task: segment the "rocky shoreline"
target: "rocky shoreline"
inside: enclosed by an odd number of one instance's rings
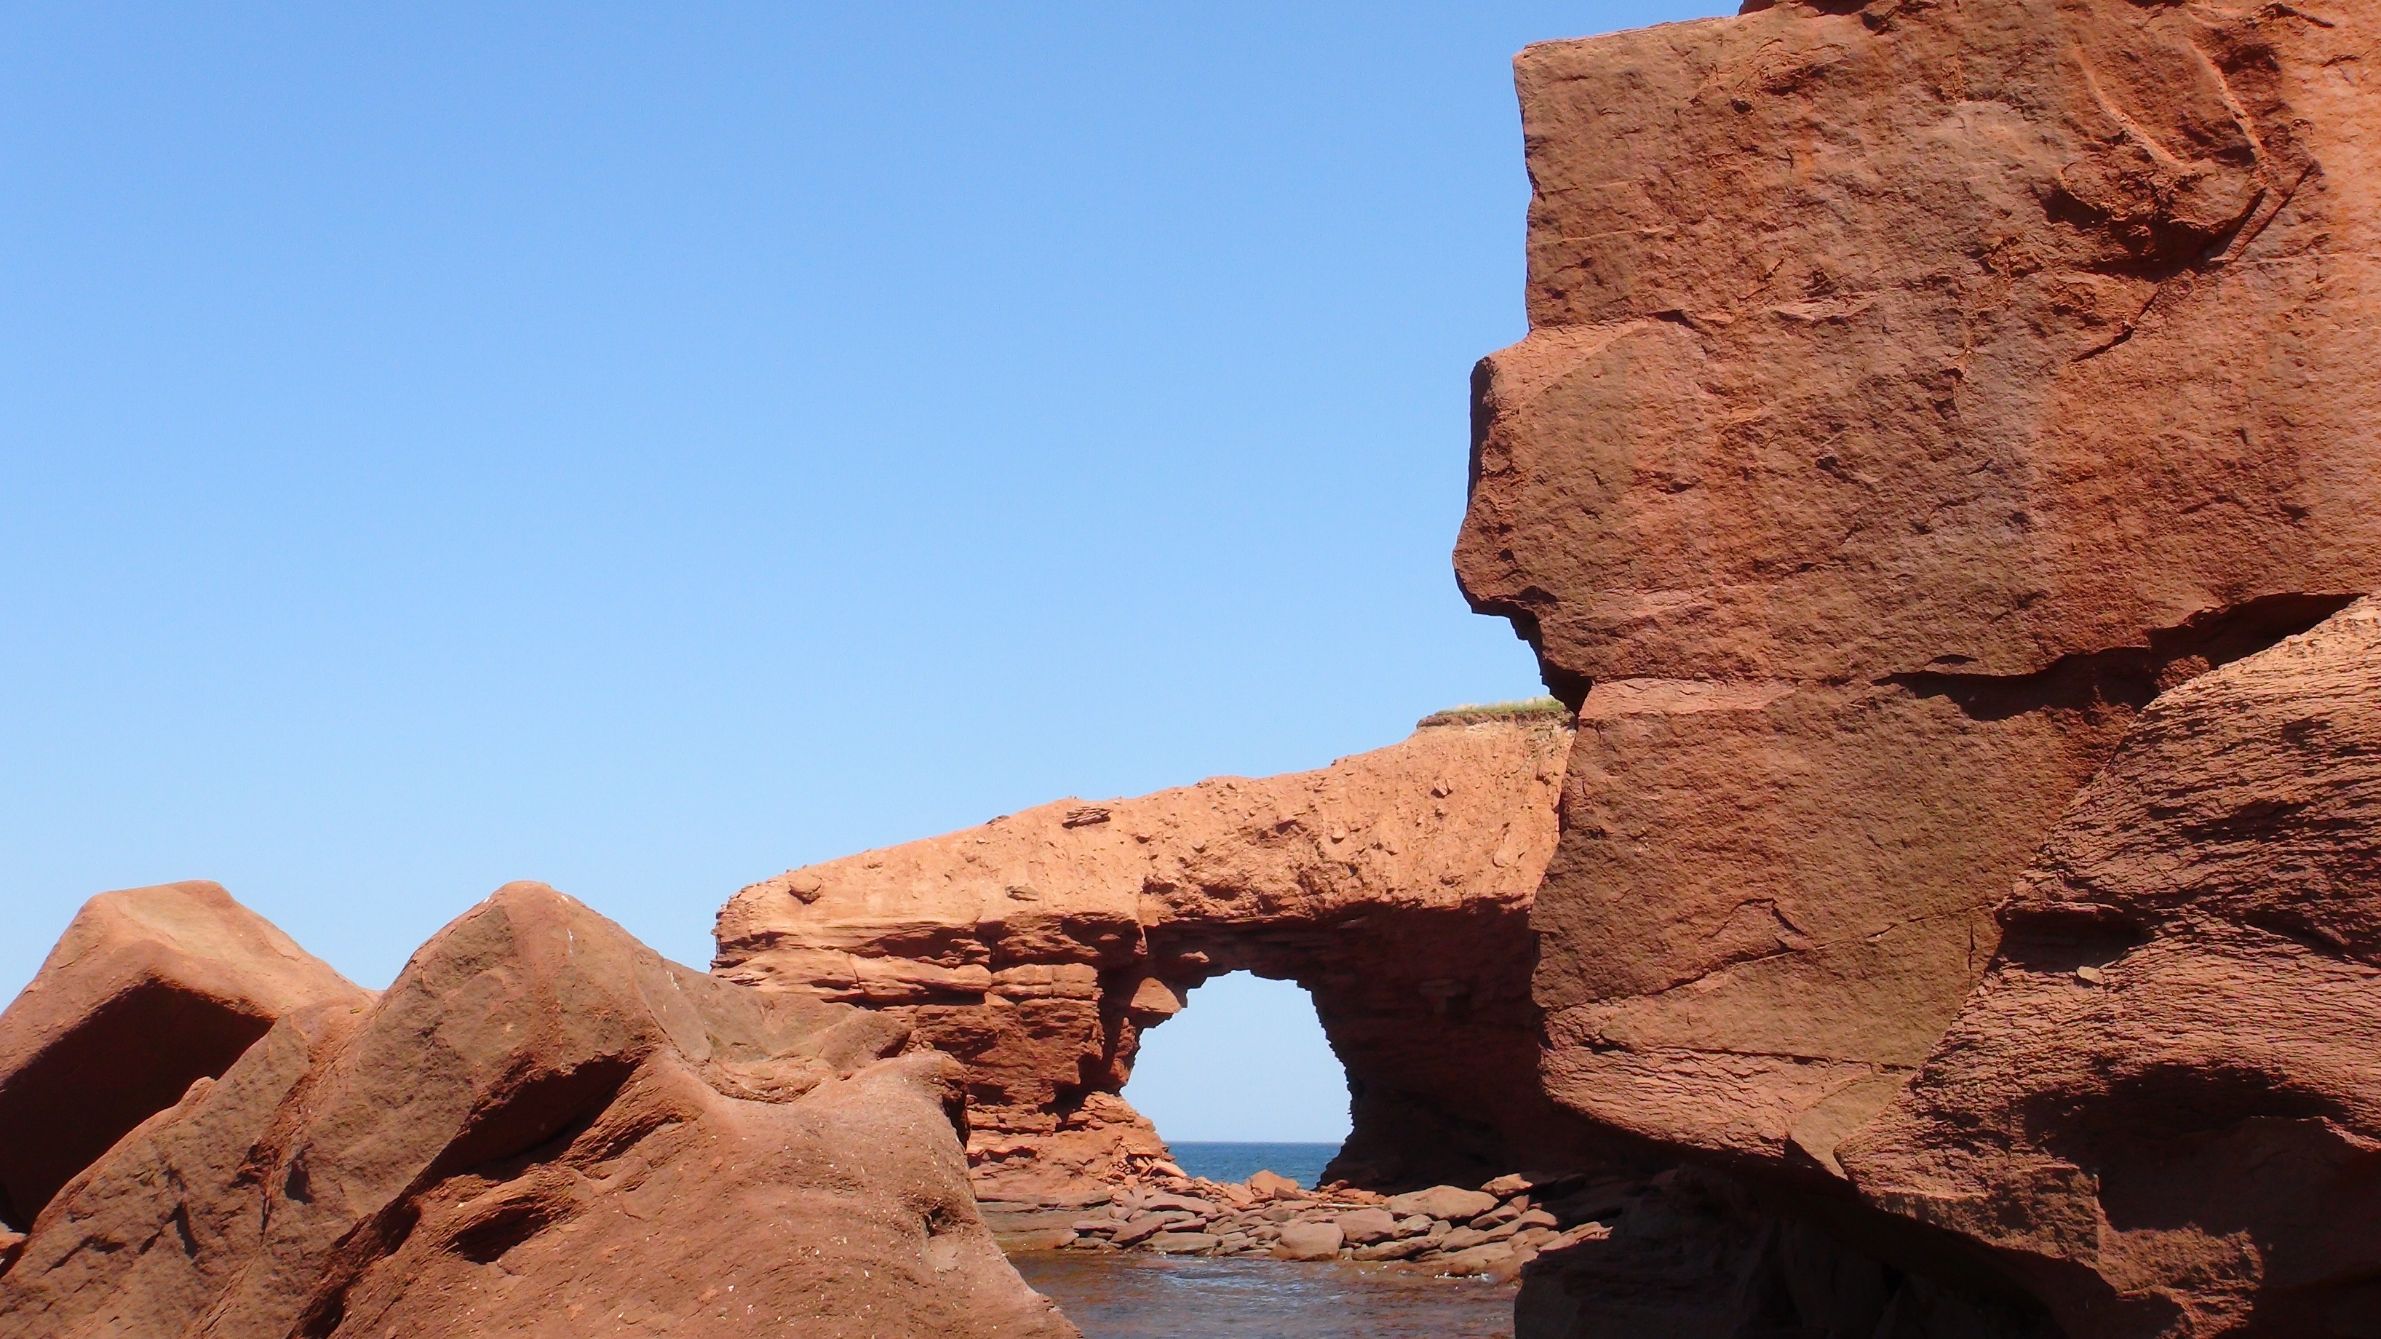
[[[1179,1256],[1380,1263],[1431,1275],[1511,1281],[1541,1253],[1604,1237],[1633,1201],[1658,1188],[1661,1178],[1592,1177],[1581,1173],[1505,1175],[1474,1189],[1446,1184],[1391,1195],[1337,1183],[1310,1190],[1270,1172],[1259,1172],[1243,1184],[1188,1177],[1125,1187],[1091,1185],[1028,1199],[982,1199],[978,1206],[1003,1249],[1013,1254],[1034,1251],[1142,1252]]]

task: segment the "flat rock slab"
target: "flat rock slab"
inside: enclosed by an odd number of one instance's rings
[[[1416,1215],[1453,1222],[1463,1222],[1497,1208],[1500,1201],[1495,1196],[1482,1191],[1444,1185],[1389,1197],[1385,1205],[1389,1212],[1400,1216]]]

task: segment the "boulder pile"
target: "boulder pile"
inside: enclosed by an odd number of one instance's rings
[[[0,1026],[0,1331],[16,1339],[186,1335],[244,1339],[356,1339],[394,1335],[746,1335],[763,1329],[827,1337],[902,1334],[1060,1339],[1076,1332],[1007,1265],[972,1203],[955,1124],[962,1102],[957,1064],[931,1052],[911,1053],[897,1019],[813,1001],[766,997],[666,962],[581,904],[541,885],[510,885],[442,930],[379,994],[354,987],[210,883],[106,893],[90,903]]]
[[[1197,1178],[1106,1191],[1098,1187],[1031,1201],[984,1201],[980,1208],[1006,1250],[1138,1250],[1170,1255],[1259,1257],[1293,1261],[1344,1261],[1384,1264],[1431,1274],[1510,1280],[1541,1253],[1604,1237],[1632,1206],[1659,1191],[1667,1178],[1635,1179],[1573,1173],[1504,1175],[1476,1188],[1443,1185],[1388,1195],[1336,1183],[1309,1192],[1285,1177],[1262,1171],[1245,1183],[1220,1183]]]

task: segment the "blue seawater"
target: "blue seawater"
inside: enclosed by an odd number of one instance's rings
[[[1188,1174],[1219,1182],[1242,1182],[1259,1170],[1269,1170],[1297,1181],[1301,1187],[1312,1189],[1318,1182],[1325,1166],[1340,1149],[1338,1143],[1258,1142],[1169,1142],[1176,1163]]]
[[[1443,1279],[1339,1262],[1308,1264],[1264,1259],[1171,1257],[1128,1252],[1053,1251],[1018,1255],[1012,1260],[1030,1285],[1052,1299],[1089,1339],[1511,1339],[1515,1288],[1475,1279]]]

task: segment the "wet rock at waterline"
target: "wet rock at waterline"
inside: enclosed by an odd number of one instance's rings
[[[1512,1174],[1495,1179],[1496,1192],[1447,1185],[1393,1197],[1336,1183],[1310,1192],[1271,1176],[1237,1185],[1180,1177],[1162,1187],[1120,1186],[1106,1203],[1085,1208],[1078,1191],[1061,1204],[1027,1200],[985,1200],[982,1212],[1005,1249],[1025,1253],[1054,1250],[1258,1258],[1304,1262],[1339,1260],[1381,1265],[1428,1275],[1512,1280],[1542,1252],[1605,1236],[1633,1205],[1659,1192],[1663,1181],[1570,1173],[1555,1175]]]
[[[1537,1081],[1538,1013],[1529,998],[1528,906],[1556,837],[1556,787],[1569,741],[1566,712],[1534,709],[1435,718],[1406,741],[1309,772],[1258,779],[1222,778],[1131,800],[1057,802],[963,831],[794,871],[741,890],[719,915],[716,974],[760,988],[852,1002],[892,1013],[968,1066],[972,1154],[983,1194],[1026,1196],[1177,1173],[1156,1133],[1122,1098],[1142,1032],[1172,1016],[1201,981],[1240,969],[1305,986],[1351,1084],[1353,1131],[1329,1175],[1379,1185],[1479,1177],[1568,1150],[1573,1123],[1544,1099]]]
[[[1481,1339],[1512,1334],[1514,1306],[1512,1285],[1364,1267],[1341,1262],[1058,1251],[1016,1257],[1018,1270],[1097,1339],[1382,1339]]]
[[[1271,1254],[1280,1259],[1308,1261],[1338,1258],[1346,1243],[1342,1229],[1331,1222],[1293,1220],[1275,1229]]]

